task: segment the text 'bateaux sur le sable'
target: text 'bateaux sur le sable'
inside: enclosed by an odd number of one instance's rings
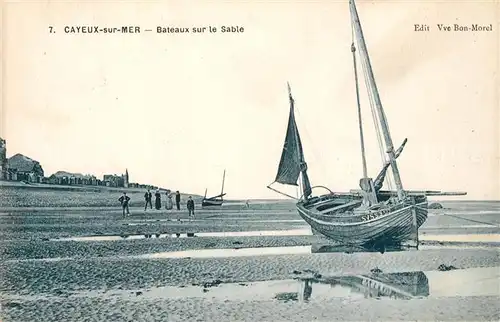
[[[245,28],[243,26],[235,25],[227,25],[215,26],[211,25],[205,26],[157,26],[154,28],[146,28],[139,26],[111,26],[89,25],[67,25],[62,27],[64,34],[137,34],[146,33],[169,34],[197,34],[232,33],[232,34],[245,32]],[[57,28],[53,26],[49,26],[49,33],[57,33]]]

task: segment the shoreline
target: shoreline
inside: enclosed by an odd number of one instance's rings
[[[143,193],[149,188],[123,187],[97,186],[98,185],[65,185],[41,183],[25,183],[21,181],[14,181],[0,180],[0,192],[2,188],[26,189],[55,190],[69,192],[82,191],[99,193],[112,192],[121,193],[124,191],[128,193],[130,192],[135,193]],[[228,199],[224,202],[233,203],[243,203],[249,200],[255,203],[261,203],[259,202],[268,203],[293,202],[293,200],[272,198],[255,198],[241,199],[235,198],[237,199]],[[204,196],[194,193],[184,192],[180,194],[187,196],[189,195],[200,199]],[[168,188],[160,188],[163,193]],[[157,190],[154,188],[149,189],[152,191]],[[176,190],[169,189],[173,192]]]
[[[41,183],[25,183],[21,181],[14,181],[0,180],[0,193],[2,189],[11,188],[11,189],[44,190],[66,192],[89,192],[98,193],[116,193],[120,194],[124,191],[128,193],[144,193],[148,188],[122,187],[99,186],[93,185],[64,185]],[[428,201],[432,203],[493,203],[500,207],[500,200],[485,200],[471,199],[467,196],[450,196],[443,199],[435,199],[435,197],[430,196],[431,200]],[[248,200],[254,203],[295,203],[295,201],[289,198],[246,198],[244,199],[238,198],[224,200],[228,203],[244,203]],[[204,197],[200,194],[185,192],[181,192],[181,195],[185,197],[190,196],[200,200]],[[158,188],[163,192],[169,188]],[[338,191],[336,193],[349,193],[347,188],[346,192]],[[154,191],[155,187],[149,190]],[[176,190],[170,189],[172,192]]]
[[[409,300],[397,300],[386,297],[375,288],[373,296],[366,297],[353,291],[351,297],[336,297],[333,293],[339,286],[314,285],[311,301],[283,300],[297,295],[297,284],[275,288],[264,287],[264,296],[255,298],[242,296],[252,292],[258,283],[286,283],[312,274],[326,279],[336,276],[355,276],[362,274],[412,272],[430,272],[457,287],[464,283],[456,277],[470,269],[493,268],[500,267],[499,242],[492,242],[500,232],[500,218],[495,204],[466,203],[450,210],[460,215],[450,216],[432,214],[421,228],[421,249],[380,252],[348,249],[335,246],[324,237],[297,232],[308,227],[296,212],[293,203],[252,204],[250,209],[239,205],[214,209],[199,209],[194,220],[189,223],[186,211],[143,211],[143,206],[132,208],[133,215],[122,219],[120,207],[92,207],[52,208],[42,207],[18,208],[14,211],[0,211],[0,263],[0,300],[3,321],[161,320],[277,321],[284,318],[289,321],[331,320],[433,320],[437,319],[472,320],[490,320],[498,317],[498,296],[481,295],[437,297],[413,298]],[[467,237],[465,242],[453,242],[456,234]],[[473,242],[475,235],[485,234],[489,237]],[[442,241],[432,241],[435,236],[442,236]],[[156,238],[161,233],[175,234]],[[96,240],[78,237],[97,236]],[[189,296],[179,290],[189,290]],[[117,237],[106,241],[106,236]],[[479,287],[471,284],[466,289]]]
[[[100,208],[117,209],[122,210],[118,199],[122,194],[124,190],[131,199],[129,205],[131,207],[144,207],[144,194],[147,189],[143,188],[123,188],[99,186],[71,185],[72,186],[31,183],[33,184],[25,184],[21,182],[13,181],[0,181],[0,211],[6,212],[33,211],[42,211],[61,210],[66,208],[81,211],[85,210],[92,211]],[[293,207],[294,203],[289,200],[271,199],[267,200],[263,199],[248,199],[254,206],[267,208],[271,205],[281,204],[285,207]],[[188,196],[192,196],[197,206],[201,207],[201,201],[204,197],[195,193],[191,193],[181,192],[181,206],[184,210]],[[226,199],[222,207],[246,207],[246,200],[233,199]],[[162,202],[162,207],[164,210],[166,199],[165,190],[162,190],[161,196]],[[154,193],[154,189],[150,190]]]

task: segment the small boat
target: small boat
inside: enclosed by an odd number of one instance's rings
[[[353,31],[351,49],[354,67],[354,77],[356,88],[357,108],[363,175],[359,182],[361,190],[354,190],[344,193],[335,193],[323,186],[311,186],[307,171],[308,170],[294,113],[295,104],[289,83],[288,88],[290,107],[288,126],[282,153],[275,181],[267,187],[272,190],[298,200],[296,205],[299,215],[311,226],[313,233],[322,235],[341,244],[350,245],[398,244],[404,243],[408,246],[418,246],[418,229],[427,220],[428,206],[427,195],[466,195],[464,192],[418,191],[404,190],[397,161],[407,142],[406,138],[399,148],[395,150],[386,117],[377,88],[356,7],[355,0],[350,0],[351,23]],[[368,176],[365,150],[356,57],[357,47],[359,47],[359,56],[361,60],[372,114],[382,159],[382,168],[374,180]],[[301,187],[301,196],[296,198],[271,187],[275,183]],[[388,168],[391,168],[396,190],[382,190]],[[312,188],[326,188],[329,193],[319,196],[312,196]]]
[[[224,193],[225,172],[225,170],[224,169],[222,184],[221,192],[219,195],[208,198],[207,197],[207,189],[205,190],[205,194],[203,199],[202,200],[202,207],[218,206],[222,206],[223,202],[223,196],[227,194]]]

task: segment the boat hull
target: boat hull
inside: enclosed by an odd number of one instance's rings
[[[410,203],[402,204],[398,209],[385,213],[381,212],[375,215],[357,214],[351,216],[331,215],[326,216],[322,214],[314,208],[308,208],[301,202],[297,203],[297,209],[300,216],[311,226],[312,230],[338,243],[350,245],[387,244],[400,244],[406,241],[418,239],[418,228],[426,221],[428,212],[427,205],[427,200],[424,196]]]
[[[222,206],[223,202],[223,200],[211,200],[205,199],[207,200],[202,200],[202,207],[220,206]]]

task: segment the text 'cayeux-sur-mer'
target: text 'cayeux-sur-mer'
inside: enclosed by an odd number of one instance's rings
[[[191,34],[214,33],[244,33],[245,31],[244,26],[223,26],[219,27],[213,26],[177,27],[161,26],[157,26],[155,30],[151,28],[142,28],[139,26],[126,26],[106,27],[95,25],[76,25],[74,26],[64,26],[63,31],[67,34],[112,34],[116,33],[127,34],[137,34],[145,32],[151,32],[173,34]],[[56,33],[56,28],[49,26],[49,33]]]

